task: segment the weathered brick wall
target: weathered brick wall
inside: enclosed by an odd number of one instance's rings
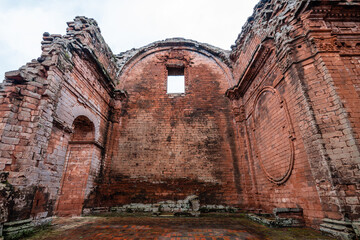
[[[94,171],[93,164],[95,167],[99,167],[101,156],[101,149],[92,145],[94,144],[87,144],[71,143],[68,148],[68,152],[66,168],[64,172],[63,179],[61,183],[61,191],[59,194],[56,207],[56,212],[58,216],[77,216],[81,215],[84,201],[87,191],[87,185],[91,185],[88,188],[93,188],[93,182],[89,182],[88,178],[91,170]]]
[[[357,115],[359,98],[357,87],[359,62],[357,61],[358,25],[358,5],[334,1],[325,2],[311,1],[307,3],[300,1],[262,1],[257,6],[253,15],[243,29],[235,45],[231,56],[234,63],[234,78],[239,81],[236,86],[228,91],[228,96],[232,99],[240,133],[243,137],[240,169],[246,169],[250,176],[242,178],[252,179],[253,186],[243,186],[249,193],[244,202],[247,207],[259,208],[268,212],[275,207],[300,207],[304,209],[304,215],[309,225],[317,226],[323,217],[341,220],[359,220],[359,178],[358,124],[359,120]],[[289,180],[276,182],[276,176],[286,175],[287,160],[285,156],[290,156],[286,136],[292,137],[294,164]],[[286,122],[294,127],[287,132]],[[281,96],[281,100],[276,102],[276,95]],[[346,29],[341,35],[339,28]],[[267,91],[263,92],[265,86],[270,86]],[[286,117],[285,111],[289,112],[287,122]]]
[[[36,61],[34,61],[17,71],[5,74],[7,78],[3,85],[2,94],[2,107],[5,111],[1,111],[2,117],[3,129],[1,140],[2,170],[10,172],[9,181],[15,188],[14,199],[14,203],[10,212],[10,220],[25,218],[29,217],[34,195],[37,191],[40,172],[39,167],[42,163],[47,145],[47,140],[50,136],[51,132],[52,114],[53,107],[59,87],[59,82],[50,80],[59,80],[56,75],[56,71],[48,71],[46,67]]]
[[[77,17],[74,22],[69,22],[66,36],[44,33],[42,45],[42,56],[16,71],[6,73],[6,79],[2,85],[1,96],[1,162],[0,171],[10,171],[9,182],[15,187],[14,202],[10,212],[10,220],[22,219],[31,217],[40,218],[51,216],[55,210],[55,205],[60,193],[60,183],[67,165],[69,141],[72,133],[74,119],[79,116],[86,116],[94,125],[94,139],[89,143],[96,152],[97,158],[90,163],[88,172],[90,176],[86,176],[86,185],[82,186],[84,193],[89,193],[100,169],[100,164],[110,108],[109,106],[114,86],[113,80],[117,70],[111,51],[104,42],[95,21],[84,17]]]
[[[228,66],[221,61],[220,57],[212,55],[200,47],[188,46],[193,41],[175,40],[164,41],[161,46],[146,46],[147,52],[136,55],[127,63],[120,76],[118,88],[126,90],[129,98],[123,103],[121,115],[110,131],[111,136],[109,142],[111,146],[107,153],[107,182],[101,187],[96,200],[98,204],[108,205],[112,206],[130,203],[154,203],[164,200],[184,199],[189,195],[195,194],[200,196],[200,203],[208,204],[238,203],[237,194],[234,178],[238,179],[237,158],[237,149],[230,103],[224,95],[232,76]],[[185,94],[175,95],[167,94],[166,86],[167,82],[167,65],[181,65],[185,67]]]
[[[301,94],[298,83],[292,80],[290,76],[283,75],[277,66],[276,55],[272,52],[265,61],[266,62],[256,74],[255,78],[241,99],[242,118],[238,124],[243,137],[243,143],[242,154],[240,162],[243,178],[247,178],[247,184],[243,187],[247,189],[247,193],[244,197],[243,207],[250,209],[258,209],[264,212],[271,212],[275,207],[294,208],[300,207],[304,209],[304,215],[309,225],[317,225],[323,217],[318,195],[307,158],[304,145],[299,135],[299,123],[295,117],[302,112],[298,106],[301,99]],[[245,183],[245,179],[240,182]]]
[[[262,0],[255,8],[253,16],[248,20],[230,52],[190,40],[172,39],[158,42],[114,56],[102,37],[95,21],[84,17],[76,17],[74,22],[69,22],[66,36],[44,34],[41,57],[16,71],[8,72],[0,90],[0,171],[10,172],[9,181],[15,188],[11,194],[13,201],[1,204],[9,208],[10,216],[2,216],[1,222],[31,217],[44,218],[53,214],[66,215],[79,214],[83,205],[87,207],[114,206],[131,203],[155,203],[165,200],[177,200],[193,194],[199,195],[201,204],[224,204],[239,205],[248,210],[270,212],[275,208],[302,208],[307,225],[318,227],[323,218],[357,222],[360,218],[360,153],[359,149],[360,123],[360,8],[357,1],[332,1]],[[185,83],[185,94],[166,94],[167,65],[184,67]],[[76,124],[80,118],[83,129],[76,132]]]
[[[330,169],[334,192],[328,192],[324,194],[330,199],[330,204],[325,205],[325,211],[331,212],[335,217],[338,212],[338,218],[343,218],[351,220],[360,220],[360,176],[359,165],[360,159],[359,146],[359,109],[360,97],[358,88],[360,63],[358,60],[360,40],[360,22],[359,6],[355,4],[345,4],[341,3],[334,3],[327,7],[319,4],[315,4],[307,19],[304,20],[306,29],[309,33],[308,38],[310,43],[308,51],[316,55],[311,69],[317,72],[317,79],[310,77],[307,83],[309,95],[319,129],[327,156],[327,162]],[[338,198],[335,203],[334,196]]]

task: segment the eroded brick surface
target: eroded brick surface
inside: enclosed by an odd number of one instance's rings
[[[358,75],[354,73],[359,67],[357,60],[358,51],[356,47],[360,38],[351,35],[358,31],[357,5],[338,2],[318,2],[314,1],[307,5],[300,1],[279,2],[263,1],[256,8],[252,19],[246,24],[233,49],[232,58],[235,63],[234,76],[239,78],[238,84],[228,91],[228,95],[234,102],[235,110],[243,115],[238,118],[241,133],[245,136],[243,146],[244,164],[248,165],[239,169],[248,168],[250,175],[247,179],[252,180],[253,186],[246,187],[255,197],[248,196],[250,205],[257,202],[261,209],[271,208],[275,206],[295,204],[303,208],[305,218],[316,225],[323,217],[334,219],[350,219],[355,220],[359,218],[356,203],[359,196],[358,176],[359,172],[359,157],[356,110],[351,107],[357,104],[359,95],[356,91]],[[285,109],[289,114],[289,119],[294,128],[287,133],[294,147],[294,165],[291,175],[286,182],[278,182],[279,186],[269,184],[268,180],[273,181],[272,175],[280,174],[268,167],[266,157],[271,156],[274,150],[276,155],[271,163],[279,166],[278,172],[285,172],[287,161],[281,157],[291,155],[286,147],[280,147],[285,140],[285,134],[280,138],[282,131],[287,128],[283,122],[284,117],[279,117]],[[261,101],[270,93],[263,91],[269,87],[275,89],[283,99],[284,107],[280,105],[283,110],[273,111],[277,104],[268,99],[265,104]],[[279,118],[271,128],[279,129],[275,134],[273,130],[264,130],[274,120]],[[261,119],[271,115],[270,120],[261,124]],[[350,196],[345,192],[350,188],[354,189]],[[269,138],[269,134],[273,141],[264,142]],[[259,147],[259,135],[260,142],[266,143]],[[264,7],[269,11],[261,11]],[[243,64],[250,61],[249,66]],[[356,195],[355,200],[350,197]]]
[[[205,44],[178,38],[155,42],[145,47],[114,55],[104,41],[96,22],[92,19],[77,17],[70,23],[65,36],[43,33],[42,56],[16,71],[7,72],[0,93],[0,151],[0,171],[9,172],[9,183],[12,187],[11,202],[5,204],[9,221],[31,218],[40,219],[55,215],[79,215],[83,207],[105,209],[133,203],[155,204],[161,201],[185,199],[189,195],[199,195],[200,204],[229,205],[240,207],[248,211],[271,213],[274,208],[301,208],[306,225],[316,227],[325,219],[332,224],[351,224],[360,220],[359,121],[360,26],[359,5],[357,1],[282,1],[263,0],[257,5],[230,52]],[[167,67],[184,69],[185,93],[172,95],[166,93]]]
[[[97,204],[106,205],[127,204],[133,202],[154,203],[165,200],[177,200],[193,194],[198,195],[204,204],[220,204],[225,202],[237,204],[236,190],[234,181],[237,152],[234,127],[231,115],[231,107],[229,102],[222,93],[228,88],[227,73],[220,67],[227,68],[225,64],[219,67],[215,61],[204,56],[195,48],[180,47],[175,50],[169,49],[169,45],[162,48],[155,48],[129,63],[130,67],[124,68],[119,86],[128,93],[128,99],[124,102],[120,119],[116,121],[110,131],[110,138],[111,148],[107,154],[107,172],[105,185],[101,186],[96,197]],[[167,94],[166,90],[167,78],[167,70],[166,65],[181,65],[185,67],[185,94]]]
[[[44,33],[42,45],[42,56],[18,70],[6,73],[6,78],[2,86],[1,109],[2,124],[1,157],[2,170],[10,172],[9,181],[15,188],[15,196],[10,215],[10,221],[32,217],[41,218],[54,215],[55,205],[61,190],[60,184],[66,168],[67,159],[69,155],[68,147],[73,130],[75,117],[86,116],[94,126],[94,135],[93,144],[101,148],[104,140],[110,101],[111,89],[115,86],[109,77],[117,70],[112,58],[105,58],[113,55],[98,33],[99,30],[94,20],[77,17],[74,23],[70,22],[66,36]],[[92,161],[86,185],[87,193],[93,186],[93,182],[99,170],[100,161]],[[96,49],[98,45],[102,45],[102,51]],[[106,64],[107,71],[103,71]]]

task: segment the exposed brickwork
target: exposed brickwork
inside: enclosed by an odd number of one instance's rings
[[[235,105],[245,110],[244,122],[239,124],[242,132],[248,133],[244,145],[249,145],[243,154],[250,162],[254,162],[254,170],[250,174],[256,174],[254,194],[275,200],[266,202],[260,198],[258,206],[264,209],[273,207],[272,202],[278,201],[277,205],[286,204],[286,199],[291,198],[289,203],[296,204],[304,209],[304,216],[316,225],[324,217],[333,219],[358,220],[359,174],[359,156],[357,127],[359,120],[356,115],[359,96],[356,90],[357,85],[359,62],[357,61],[358,27],[359,16],[357,3],[344,4],[340,1],[313,1],[306,3],[299,1],[263,1],[257,5],[253,16],[245,26],[235,45],[231,56],[235,63],[234,76],[240,80],[234,89],[228,90],[228,96],[236,100]],[[259,127],[256,123],[256,104],[253,108],[254,95],[258,94],[264,86],[271,86],[278,90],[288,107],[291,121],[294,125],[294,138],[295,159],[293,171],[288,181],[277,187],[266,186],[266,181],[261,180],[266,172],[266,168],[259,172],[262,155],[267,152],[266,144],[258,150],[257,132]],[[264,130],[269,121],[262,123],[261,139],[265,142],[267,134],[271,134],[270,130]],[[260,109],[260,116],[267,116],[273,107],[268,99],[269,107]],[[277,140],[281,130],[273,135],[273,151],[282,143]],[[278,155],[274,163],[280,160],[286,148],[282,147],[275,151]],[[273,113],[271,119],[275,121],[282,110]],[[276,121],[278,128],[282,125],[281,121]],[[267,22],[267,28],[261,27]],[[246,67],[243,62],[250,62]],[[252,156],[248,156],[250,151]]]
[[[56,210],[57,214],[61,216],[74,215],[76,216],[81,214],[82,210],[83,203],[85,196],[85,192],[89,174],[91,162],[99,160],[100,156],[99,151],[91,144],[75,144],[69,144],[68,151],[66,169],[63,177],[61,189]]]
[[[189,195],[199,195],[200,204],[221,204],[239,206],[246,210],[271,214],[275,208],[302,209],[306,225],[319,228],[335,235],[340,226],[345,226],[350,237],[360,220],[360,142],[360,14],[360,4],[356,1],[333,1],[263,0],[257,5],[230,52],[205,44],[178,38],[155,42],[142,48],[114,55],[104,41],[95,20],[77,16],[73,22],[69,22],[66,36],[44,33],[41,57],[16,71],[7,72],[0,93],[0,171],[9,172],[9,182],[13,187],[7,201],[0,202],[10,221],[29,218],[40,219],[55,215],[80,215],[83,207],[105,209],[133,203],[150,205],[165,201],[185,199]],[[167,68],[184,68],[185,94],[166,94]]]
[[[249,166],[249,171],[243,171],[244,175],[248,174],[252,184],[251,189],[247,196],[248,200],[246,207],[256,209],[261,209],[266,212],[271,212],[274,207],[300,207],[304,209],[304,215],[307,220],[311,219],[315,221],[319,222],[323,216],[321,212],[320,202],[312,179],[310,166],[308,164],[304,147],[300,139],[297,138],[298,128],[298,123],[294,118],[296,107],[294,100],[294,96],[299,95],[297,86],[285,78],[281,72],[276,67],[276,62],[274,57],[270,56],[266,59],[266,65],[262,67],[257,74],[259,77],[255,78],[253,83],[249,87],[242,100],[244,105],[244,119],[239,124],[245,134],[243,139],[244,143],[244,161],[239,164]]]
[[[68,23],[69,27],[66,36],[44,33],[42,45],[42,56],[16,71],[6,73],[6,79],[2,85],[1,98],[1,115],[2,119],[1,136],[1,169],[10,172],[9,180],[15,189],[14,206],[10,210],[10,220],[23,219],[31,216],[35,218],[51,216],[54,212],[55,204],[61,189],[60,184],[64,169],[66,156],[75,118],[82,115],[88,117],[94,125],[94,139],[100,147],[104,140],[110,101],[110,95],[114,85],[110,77],[114,75],[118,67],[113,63],[114,59],[105,57],[113,55],[100,35],[95,21],[81,17],[77,17],[74,22]],[[99,169],[100,161],[91,162],[90,176],[86,190],[88,194]],[[103,50],[97,50],[101,44]],[[107,65],[107,70],[104,69],[103,64]]]
[[[119,87],[128,93],[128,101],[124,102],[120,119],[112,126],[110,140],[112,146],[108,153],[107,164],[108,171],[107,176],[109,183],[101,187],[97,197],[98,204],[105,205],[127,204],[133,202],[155,203],[162,200],[177,200],[193,194],[199,195],[202,203],[222,203],[226,202],[234,204],[238,203],[234,177],[237,156],[237,150],[230,104],[223,94],[228,87],[229,69],[225,64],[218,65],[216,56],[209,57],[203,54],[210,54],[201,49],[189,46],[171,48],[171,40],[160,47],[154,46],[145,53],[133,59],[123,69],[119,82]],[[185,66],[185,94],[166,94],[167,66]],[[189,43],[183,40],[178,40],[183,46]]]
[[[59,194],[58,202],[56,208],[56,213],[61,216],[74,215],[81,215],[83,204],[86,193],[87,186],[89,183],[91,188],[93,182],[89,179],[90,169],[99,169],[101,154],[101,150],[95,143],[95,134],[94,124],[89,119],[84,116],[79,116],[74,121],[74,131],[68,147],[64,172],[61,184],[61,190]],[[97,175],[96,171],[92,174]]]

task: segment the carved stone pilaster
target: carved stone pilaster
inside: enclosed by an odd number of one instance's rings
[[[245,114],[245,110],[244,105],[239,106],[241,107],[233,107],[233,113],[235,117],[235,120],[237,123],[242,122],[246,119]]]
[[[118,90],[114,90],[113,94],[113,98],[110,104],[111,109],[110,112],[110,121],[115,122],[120,122],[120,119],[122,115],[123,110],[123,101],[128,98],[128,95],[126,91],[120,90],[116,89]]]

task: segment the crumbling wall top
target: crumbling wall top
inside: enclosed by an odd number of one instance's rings
[[[170,38],[163,40],[154,42],[150,44],[140,48],[136,49],[134,48],[130,50],[121,53],[116,56],[118,63],[119,69],[118,76],[120,75],[126,64],[139,55],[159,47],[185,47],[192,48],[196,49],[200,51],[205,51],[218,58],[226,64],[229,68],[233,68],[230,59],[230,51],[225,50],[205,43],[201,43],[193,40],[181,38]]]
[[[247,47],[247,43],[254,33],[264,37],[264,39],[270,37],[275,39],[275,41],[287,34],[292,30],[291,27],[287,27],[284,25],[289,25],[293,20],[298,18],[300,14],[308,10],[312,9],[312,7],[321,5],[324,6],[326,5],[330,7],[343,5],[354,6],[360,6],[360,0],[287,0],[261,0],[254,8],[253,14],[248,19],[244,25],[233,46],[231,46],[231,58],[234,62],[240,54],[238,53]]]
[[[35,59],[23,66],[18,70],[5,73],[5,82],[25,82],[30,81],[37,76],[30,75],[35,72],[29,69],[36,67],[40,69],[42,67],[47,70],[52,66],[56,66],[65,71],[64,65],[71,64],[71,58],[73,50],[95,64],[100,72],[104,75],[104,79],[107,79],[108,84],[114,86],[114,82],[117,69],[117,65],[113,53],[102,37],[100,29],[94,19],[82,16],[78,16],[72,21],[67,23],[68,27],[65,35],[57,34],[51,34],[46,31],[43,35],[43,40],[41,43],[42,54],[39,58]],[[59,59],[65,59],[67,63]],[[64,57],[59,58],[60,54]]]

